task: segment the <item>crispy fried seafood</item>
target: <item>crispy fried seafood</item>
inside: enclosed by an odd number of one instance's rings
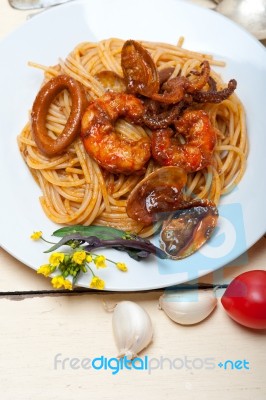
[[[234,92],[238,83],[233,78],[226,85],[210,66],[216,62],[209,56],[185,50],[181,44],[176,46],[160,43],[125,41],[109,39],[98,43],[82,43],[58,66],[46,68],[45,81],[33,105],[30,122],[19,136],[19,144],[21,152],[43,192],[41,203],[46,213],[54,222],[64,224],[89,224],[108,225],[149,237],[155,230],[153,221],[160,221],[160,215],[193,206],[195,199],[202,199],[205,208],[215,208],[221,195],[232,189],[243,176],[247,151],[244,109]]]

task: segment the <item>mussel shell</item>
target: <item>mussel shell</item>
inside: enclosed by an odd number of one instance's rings
[[[200,201],[195,201],[188,205],[187,208],[181,209],[174,212],[163,223],[160,235],[160,246],[167,254],[172,259],[178,260],[189,256],[199,249],[211,236],[217,224],[219,213],[214,203],[206,200],[198,200]]]
[[[160,83],[159,80],[159,75],[155,64],[151,56],[147,50],[138,42],[133,40],[127,40],[124,44],[122,48],[121,57],[121,65],[126,83],[128,92],[133,94],[137,93],[149,97],[153,94],[158,92]]]
[[[128,198],[126,211],[129,217],[148,226],[159,219],[161,219],[160,214],[178,209],[179,209],[183,201],[183,195],[182,191],[187,181],[187,173],[182,169],[175,166],[170,166],[166,167],[162,167],[150,174],[141,181],[138,184],[132,191]]]

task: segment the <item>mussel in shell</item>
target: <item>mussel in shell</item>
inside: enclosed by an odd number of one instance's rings
[[[176,210],[180,208],[184,201],[182,192],[187,180],[187,174],[183,169],[173,166],[159,168],[142,180],[132,191],[128,198],[126,211],[129,217],[146,225],[148,225],[159,219],[162,214]]]
[[[213,202],[206,200],[195,200],[191,202],[184,208],[173,212],[163,223],[160,235],[160,246],[167,254],[172,259],[178,260],[189,256],[199,249],[210,237],[217,224],[218,216],[218,212],[217,208]]]
[[[160,86],[159,75],[156,66],[151,56],[147,50],[138,42],[133,40],[127,40],[124,44],[122,49],[121,56],[121,64],[123,72],[127,87],[127,91],[133,94],[137,93],[148,97],[155,93],[159,92],[159,84]]]

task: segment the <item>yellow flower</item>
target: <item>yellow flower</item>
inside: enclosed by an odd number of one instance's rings
[[[33,240],[37,240],[36,241],[40,239],[42,236],[42,232],[40,231],[36,231],[38,232],[33,232],[33,234],[29,237]]]
[[[90,263],[92,261],[92,257],[89,253],[86,257],[86,262]]]
[[[60,275],[61,276],[57,276],[53,278],[52,278],[51,282],[54,288],[58,289],[62,287],[65,287],[63,288],[71,290],[73,289],[72,284],[69,280],[65,279],[64,278],[64,277]]]
[[[65,289],[72,290],[73,288],[72,284],[69,280],[65,279],[63,284]]]
[[[63,276],[56,276],[52,278],[51,282],[54,288],[58,289],[62,287],[63,285],[64,287],[64,283],[65,279],[64,280]]]
[[[103,290],[105,286],[105,284],[104,280],[103,280],[96,276],[95,275],[92,279],[90,284],[90,288],[99,289],[99,290]]]
[[[98,255],[100,256],[96,256],[94,259],[94,262],[97,268],[105,268],[106,266],[106,257],[102,255]]]
[[[49,264],[45,264],[45,265],[40,266],[38,270],[37,271],[38,274],[42,274],[46,277],[48,277],[51,273],[51,268]]]
[[[72,256],[72,258],[73,262],[74,262],[79,265],[83,264],[83,263],[86,258],[86,252],[84,251],[76,251]]]
[[[128,270],[126,264],[124,263],[117,262],[116,265],[116,267],[120,270],[124,272],[127,272]]]
[[[60,263],[64,261],[64,257],[65,257],[64,253],[52,253],[49,259],[49,262],[51,265],[56,267],[60,265]]]

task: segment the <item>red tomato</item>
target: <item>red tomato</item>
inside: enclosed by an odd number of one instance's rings
[[[238,276],[230,283],[221,299],[222,304],[229,316],[238,323],[250,328],[259,329],[266,329],[266,271],[262,270],[255,270],[246,272]]]

